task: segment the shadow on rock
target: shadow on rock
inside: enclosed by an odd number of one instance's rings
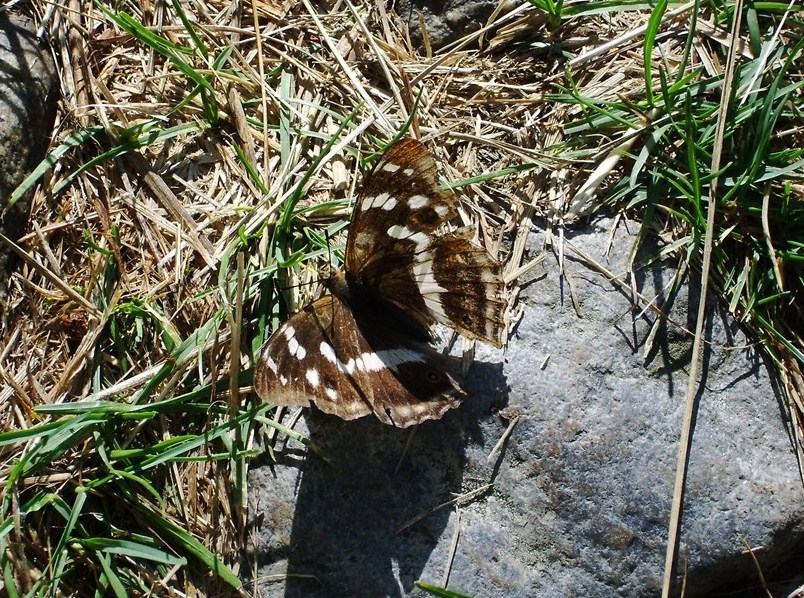
[[[413,588],[447,524],[452,509],[431,510],[464,491],[463,471],[467,442],[483,442],[480,421],[507,404],[507,389],[500,364],[475,363],[466,382],[469,396],[461,406],[437,420],[404,430],[385,425],[372,417],[347,422],[311,409],[304,415],[310,439],[318,446],[320,457],[310,450],[300,465],[296,456],[279,454],[272,467],[276,479],[283,475],[282,469],[297,468],[292,528],[289,537],[260,546],[259,565],[272,570],[271,561],[288,559],[284,595],[290,597],[357,595],[406,596]],[[260,508],[266,527],[271,525],[265,514],[272,509],[270,487],[261,490]],[[266,594],[281,595],[281,589],[275,585],[264,588]],[[421,519],[406,527],[412,520],[423,515]]]

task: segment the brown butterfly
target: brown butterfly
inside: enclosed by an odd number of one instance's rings
[[[504,284],[499,263],[472,241],[472,228],[447,231],[446,224],[457,217],[457,196],[437,186],[435,160],[418,140],[404,138],[389,147],[365,182],[355,208],[345,253],[345,269],[324,282],[331,292],[309,305],[286,321],[262,347],[254,376],[255,391],[266,402],[277,405],[316,406],[323,411],[350,420],[373,413],[386,424],[404,427],[440,417],[466,396],[459,383],[460,360],[440,353],[431,346],[431,326],[437,322],[450,326],[469,339],[479,339],[501,348],[504,335]]]

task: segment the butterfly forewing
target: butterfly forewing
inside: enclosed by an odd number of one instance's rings
[[[411,138],[404,138],[388,148],[372,172],[365,180],[355,208],[347,242],[345,270],[368,280],[384,275],[383,267],[405,258],[411,261],[418,244],[430,238],[439,227],[457,216],[454,194],[439,189],[436,181],[437,169],[434,160],[421,143]]]
[[[366,180],[356,206],[347,244],[346,271],[360,286],[371,290],[390,301],[425,325],[438,322],[452,327],[469,338],[480,339],[499,347],[503,342],[504,283],[501,274],[501,266],[486,250],[471,242],[470,231],[463,229],[450,233],[445,232],[444,226],[457,216],[457,198],[454,193],[438,188],[436,164],[421,142],[407,138],[391,146]]]

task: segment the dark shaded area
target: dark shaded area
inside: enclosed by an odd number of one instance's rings
[[[288,597],[377,596],[404,596],[411,592],[448,522],[452,509],[448,507],[428,515],[402,530],[405,524],[478,484],[463,479],[466,442],[493,444],[496,439],[486,439],[478,422],[507,404],[507,391],[501,365],[475,363],[467,381],[470,396],[460,407],[447,413],[442,420],[426,422],[412,429],[403,430],[382,424],[372,416],[349,422],[312,410],[304,414],[311,440],[318,446],[318,456],[311,451],[305,456],[293,450],[278,453],[278,468],[296,462],[300,467],[293,523],[288,545],[284,546],[269,541],[263,552],[256,556],[259,566],[287,558],[287,577],[283,595]],[[255,513],[270,527],[265,513]]]
[[[713,577],[721,575],[721,584],[705,589],[693,587],[687,594],[690,598],[749,598],[788,597],[804,583],[804,545],[799,540],[796,547],[795,537],[801,532],[789,531],[789,538],[775,538],[779,545],[792,546],[789,552],[780,558],[780,554],[765,555],[761,547],[754,547],[757,564],[751,557],[747,550],[742,557],[741,563],[725,562],[723,566],[711,569],[706,573]],[[744,575],[735,578],[733,571],[741,565]]]
[[[56,72],[52,59],[36,38],[36,27],[32,19],[7,12],[0,12],[0,165],[0,227],[5,235],[14,241],[24,233],[30,208],[29,200],[26,196],[12,206],[7,205],[11,193],[44,157],[56,113]],[[13,266],[12,254],[4,247],[0,247],[0,279],[4,279],[8,270]],[[0,293],[5,286],[4,280],[0,280]]]

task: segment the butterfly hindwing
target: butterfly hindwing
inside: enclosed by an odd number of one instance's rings
[[[504,317],[507,301],[503,298],[504,282],[500,272],[501,266],[486,250],[471,241],[473,234],[472,229],[462,228],[441,237],[434,248],[431,267],[435,280],[448,281],[442,284],[447,291],[434,294],[432,302],[441,309],[439,321],[449,325],[468,338],[484,340],[498,347],[502,346],[506,328]]]
[[[334,295],[326,295],[296,314],[280,327],[261,351],[254,382],[256,393],[272,404],[309,406],[311,401],[321,410],[349,420],[373,413],[383,422],[400,427],[405,427],[442,416],[445,411],[456,406],[465,395],[456,381],[458,363],[411,337],[400,324],[404,318],[390,319],[388,310],[355,309]]]
[[[317,300],[289,318],[272,336],[262,348],[254,376],[254,387],[257,394],[266,401],[276,405],[295,405],[307,407],[314,401],[323,411],[351,420],[372,413],[369,402],[343,400],[344,395],[342,386],[348,382],[342,379],[337,367],[322,357],[321,349],[335,337],[341,338],[338,347],[350,342],[357,331],[349,329],[346,321],[337,334],[334,328],[336,317],[336,299],[330,294]]]

